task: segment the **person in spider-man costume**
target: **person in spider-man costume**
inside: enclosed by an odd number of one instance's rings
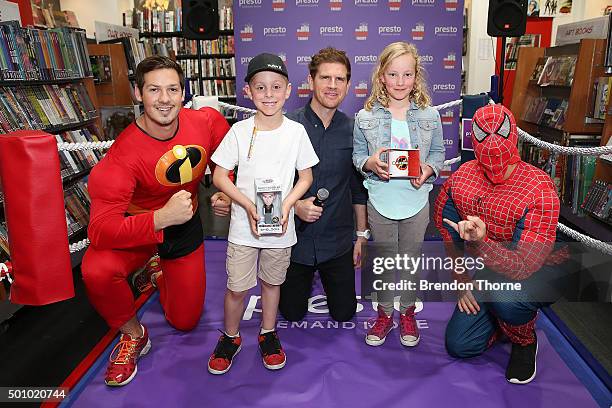
[[[147,330],[137,319],[135,301],[126,277],[147,262],[154,253],[158,252],[163,273],[156,281],[166,319],[174,328],[184,331],[193,329],[198,323],[204,305],[205,279],[203,233],[197,210],[197,190],[209,159],[229,129],[228,123],[220,113],[210,107],[197,111],[181,108],[184,97],[184,76],[180,66],[168,58],[155,56],[144,59],[136,69],[136,96],[144,104],[144,114],[122,132],[103,159],[92,170],[88,184],[91,208],[88,236],[91,243],[82,262],[83,277],[89,300],[111,328],[120,329],[121,338],[111,356],[105,379],[108,386],[121,386],[130,382],[137,373],[137,359],[148,352],[151,346]],[[212,199],[230,199],[220,195]]]
[[[559,263],[553,250],[560,207],[554,184],[548,175],[541,170],[521,160],[517,149],[518,135],[515,120],[512,113],[502,105],[488,105],[477,110],[472,121],[472,139],[476,159],[463,164],[443,185],[434,207],[434,221],[445,242],[463,242],[470,255],[484,259],[485,269],[493,279],[508,282],[520,282],[526,286],[539,274]],[[547,304],[534,297],[520,292],[485,292],[459,291],[457,305],[446,329],[446,348],[450,355],[459,358],[479,356],[503,333],[512,341],[512,351],[505,377],[510,383],[525,384],[534,379],[536,372],[537,341],[535,325],[538,309]],[[470,282],[471,278],[465,274],[453,274],[459,282]]]

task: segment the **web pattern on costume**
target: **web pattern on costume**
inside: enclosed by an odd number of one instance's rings
[[[511,178],[502,184],[494,184],[489,181],[476,161],[472,161],[465,164],[451,176],[443,186],[434,206],[434,220],[445,241],[456,241],[459,237],[452,228],[443,223],[443,213],[455,210],[459,218],[453,221],[465,220],[468,215],[479,216],[487,226],[486,238],[480,242],[467,244],[476,254],[484,258],[486,266],[514,280],[522,280],[527,278],[545,263],[554,245],[559,211],[559,200],[552,182],[546,173],[524,162],[519,162]]]
[[[517,147],[518,139],[518,135],[515,121],[510,117],[511,113],[507,109],[500,105],[490,105],[485,108],[478,109],[474,115],[472,128],[476,136],[480,133],[485,133],[481,137],[474,140],[474,149],[480,163],[487,168],[495,168],[502,171],[509,162],[514,162],[518,161],[518,152]]]

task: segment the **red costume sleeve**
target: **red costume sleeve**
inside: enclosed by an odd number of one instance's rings
[[[543,185],[540,189],[539,197],[530,204],[524,216],[517,226],[514,235],[519,240],[515,248],[509,248],[502,243],[494,241],[487,237],[482,241],[469,243],[477,255],[484,257],[485,265],[511,279],[520,280],[528,278],[531,274],[540,269],[551,252],[555,243],[556,231],[560,208],[559,199],[552,185]]]
[[[449,256],[454,258],[464,256],[464,251],[456,246],[455,243],[463,241],[455,230],[443,221],[444,217],[454,222],[459,222],[461,218],[455,205],[452,199],[451,192],[453,177],[451,176],[443,185],[436,199],[434,206],[434,222],[443,239],[446,251]],[[471,282],[470,277],[465,273],[458,273],[452,272],[453,278],[460,282]]]
[[[134,175],[125,164],[118,164],[111,160],[101,162],[93,169],[88,182],[88,188],[91,199],[90,221],[88,229],[88,236],[92,244],[99,249],[122,249],[160,243],[163,242],[163,229],[155,233],[153,211],[133,216],[126,216],[126,211],[131,200],[136,183]]]

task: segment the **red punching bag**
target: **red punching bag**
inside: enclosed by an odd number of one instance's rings
[[[27,130],[0,135],[0,179],[3,187],[5,199],[5,212],[11,256],[13,283],[11,287],[10,301],[17,304],[44,305],[74,297],[74,292],[65,213],[63,188],[60,173],[60,166],[56,138],[44,132]]]

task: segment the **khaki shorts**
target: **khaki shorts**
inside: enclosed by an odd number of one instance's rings
[[[228,275],[227,288],[236,292],[245,291],[254,287],[257,285],[257,277],[271,285],[281,285],[285,280],[286,272],[290,262],[291,247],[283,248],[258,248],[235,244],[228,242],[226,266],[226,270]],[[257,267],[259,257],[259,271],[257,274]]]

